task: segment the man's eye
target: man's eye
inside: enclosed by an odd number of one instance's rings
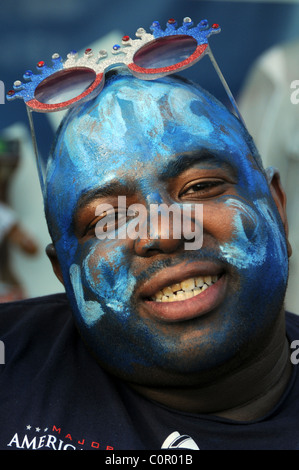
[[[89,224],[87,228],[86,233],[94,232],[97,227],[102,229],[103,232],[108,232],[116,230],[126,223],[127,221],[136,216],[136,211],[122,211],[116,210],[109,212],[104,212],[96,218]]]
[[[180,196],[192,195],[205,196],[209,196],[211,197],[218,194],[222,190],[222,186],[226,183],[222,180],[208,180],[206,181],[200,181],[188,186],[188,187],[181,192]]]
[[[92,232],[94,232],[97,226],[101,226],[101,227],[104,232],[108,232],[116,229],[119,221],[120,225],[123,220],[124,220],[125,216],[124,214],[119,214],[119,217],[116,211],[114,213],[114,211],[109,213],[108,212],[104,212],[93,220],[92,223],[89,224],[87,228],[87,233]]]

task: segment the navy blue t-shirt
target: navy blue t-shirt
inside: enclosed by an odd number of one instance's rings
[[[64,293],[0,305],[0,338],[5,347],[5,363],[0,365],[0,450],[28,449],[33,450],[73,450],[154,450],[172,448],[208,450],[267,449],[299,449],[299,382],[297,366],[293,366],[293,373],[288,387],[280,401],[271,412],[262,418],[251,422],[241,422],[212,416],[179,412],[143,398],[124,384],[105,373],[85,347],[76,329]],[[286,313],[287,333],[290,341],[299,340],[299,316]]]

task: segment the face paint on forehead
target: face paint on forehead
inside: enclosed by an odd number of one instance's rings
[[[176,86],[174,90],[166,84],[155,82],[146,85],[134,82],[131,87],[122,85],[121,80],[119,86],[104,92],[98,105],[87,112],[80,110],[73,116],[64,133],[63,144],[67,149],[69,157],[74,165],[85,168],[86,172],[93,171],[96,162],[104,174],[112,169],[118,171],[129,158],[135,162],[140,161],[148,161],[149,157],[158,156],[160,160],[183,149],[200,136],[207,138],[215,130],[209,116],[204,115],[203,108],[201,114],[194,114],[190,105],[194,99],[200,100],[198,96],[181,86]],[[202,105],[206,108],[210,105],[207,102]],[[109,159],[109,170],[107,166],[107,159]]]
[[[187,149],[204,146],[208,149],[226,152],[228,157],[234,158],[237,149],[242,153],[248,153],[240,131],[241,126],[231,114],[211,96],[202,90],[190,87],[183,83],[169,84],[168,80],[150,82],[146,82],[126,77],[115,82],[100,94],[97,100],[74,109],[66,119],[58,137],[55,150],[48,167],[47,187],[60,182],[67,189],[70,178],[78,184],[90,186],[98,183],[99,179],[103,182],[112,176],[122,175],[127,165],[137,165],[151,162],[157,167],[162,166],[167,158]],[[228,127],[224,133],[224,124]]]
[[[200,143],[201,138],[206,139],[214,147],[218,145],[224,147],[232,143],[232,136],[222,131],[220,123],[235,126],[238,121],[216,99],[200,88],[196,88],[181,82],[174,82],[167,79],[149,82],[126,77],[114,82],[104,90],[94,102],[86,104],[73,110],[69,115],[62,130],[63,136],[62,142],[67,148],[69,156],[74,165],[86,168],[87,172],[95,159],[103,167],[107,162],[106,158],[110,158],[111,166],[120,167],[123,162],[123,157],[128,158],[129,148],[133,157],[148,159],[148,150],[151,154],[158,153],[160,157],[181,151],[187,145]],[[235,145],[239,146],[240,142],[236,140]],[[173,136],[176,140],[173,146]]]

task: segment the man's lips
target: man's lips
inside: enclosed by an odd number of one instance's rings
[[[224,299],[226,292],[227,279],[223,269],[214,263],[208,262],[194,262],[170,268],[166,268],[142,286],[141,295],[144,302],[148,314],[164,321],[173,322],[188,320],[205,314],[217,307]]]

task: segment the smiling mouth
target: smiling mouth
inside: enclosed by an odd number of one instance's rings
[[[206,290],[220,279],[220,275],[215,275],[213,276],[204,276],[192,277],[185,280],[181,282],[170,285],[155,293],[149,300],[156,302],[174,302],[187,300],[197,296]]]
[[[216,312],[227,296],[229,277],[224,268],[217,263],[206,261],[189,263],[183,263],[174,267],[166,268],[159,272],[156,276],[151,278],[142,287],[140,294],[145,315],[156,319],[160,322],[180,322],[196,318],[205,315],[210,312]]]

